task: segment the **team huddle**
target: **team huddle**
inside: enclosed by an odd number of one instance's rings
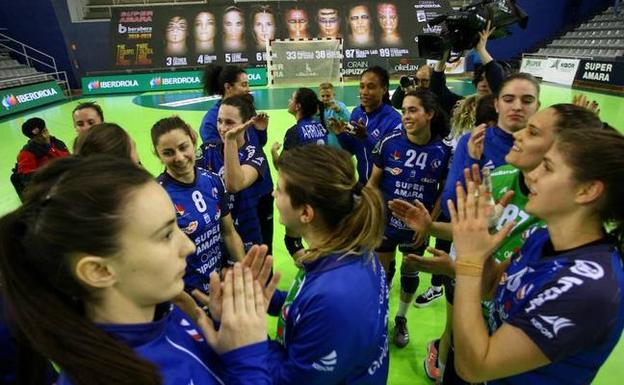
[[[7,321],[19,355],[16,371],[22,383],[97,384],[386,384],[389,370],[389,343],[404,348],[410,341],[406,318],[410,303],[422,304],[445,293],[447,320],[443,335],[428,345],[430,353],[424,363],[427,375],[437,383],[589,384],[619,340],[624,326],[624,272],[622,254],[624,137],[599,119],[596,107],[583,98],[540,108],[540,85],[530,74],[509,74],[486,54],[484,64],[473,80],[478,93],[463,99],[445,87],[444,63],[418,71],[419,84],[397,90],[390,100],[388,71],[378,66],[365,69],[359,80],[360,105],[349,112],[328,83],[321,84],[318,91],[300,87],[291,96],[287,108],[296,120],[281,142],[267,147],[268,114],[256,111],[244,70],[235,66],[206,68],[204,92],[222,97],[206,114],[197,131],[178,116],[165,117],[151,126],[152,148],[166,170],[155,178],[142,168],[133,140],[120,125],[105,122],[102,108],[93,102],[78,104],[72,116],[78,134],[71,156],[66,145],[49,134],[42,118],[28,119],[22,129],[30,142],[21,150],[12,179],[23,205],[0,219],[0,280]],[[298,271],[288,291],[277,290],[280,273],[272,269],[274,206],[285,229],[284,243]],[[389,315],[389,295],[395,273],[397,248],[401,253],[399,306],[395,315]],[[420,270],[435,274],[424,298],[416,298]],[[267,337],[267,314],[277,317],[277,335]],[[428,247],[434,236],[437,248]]]

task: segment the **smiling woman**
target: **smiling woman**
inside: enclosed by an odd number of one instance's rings
[[[624,162],[621,155],[624,150],[624,136],[609,129],[561,130],[539,166],[526,176],[530,193],[525,208],[528,213],[543,220],[547,228],[534,231],[519,251],[514,252],[508,262],[496,265],[490,255],[511,230],[515,223],[507,223],[498,233],[491,235],[488,230],[487,198],[473,181],[469,181],[467,193],[458,185],[458,205],[449,204],[453,226],[453,239],[457,249],[455,309],[453,317],[453,329],[458,373],[468,381],[513,384],[524,384],[538,381],[547,384],[583,384],[590,383],[619,340],[624,324],[624,272],[622,268],[622,225],[624,209],[621,203]],[[484,294],[494,292],[493,332],[488,333],[482,318],[480,301],[483,289]],[[613,230],[607,233],[606,224]]]
[[[240,237],[235,229],[229,207],[229,196],[226,192],[220,177],[216,174],[197,168],[195,162],[196,136],[183,120],[176,116],[159,120],[152,128],[151,133],[155,151],[167,170],[158,177],[158,181],[168,193],[176,209],[178,225],[196,245],[197,249],[187,257],[187,269],[184,277],[185,289],[189,292],[196,289],[206,293],[209,289],[209,276],[213,271],[220,272],[222,267],[227,264],[226,256],[222,251],[221,242],[225,244],[230,261],[241,261],[243,254],[243,246]]]

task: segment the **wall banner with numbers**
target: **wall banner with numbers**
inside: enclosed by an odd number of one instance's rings
[[[439,33],[436,28],[428,26],[427,21],[450,10],[449,0],[334,1],[239,3],[226,0],[218,0],[207,4],[166,7],[134,7],[114,8],[111,20],[111,70],[149,70],[171,68],[195,69],[211,63],[241,65],[247,67],[265,67],[267,60],[267,43],[274,39],[307,40],[313,38],[342,38],[344,54],[343,67],[345,75],[357,75],[370,65],[384,65],[392,72],[411,72],[409,62],[418,59],[417,35],[425,33]]]

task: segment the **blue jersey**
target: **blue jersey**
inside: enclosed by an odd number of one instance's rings
[[[379,385],[386,384],[389,366],[387,329],[388,319],[388,291],[384,271],[375,254],[370,261],[366,255],[349,255],[342,257],[336,254],[330,254],[310,263],[304,264],[305,274],[292,302],[282,308],[286,323],[283,345],[276,341],[271,341],[270,348],[269,368],[275,385],[288,384],[326,385],[337,384]]]
[[[319,121],[308,118],[302,118],[295,125],[288,129],[285,135],[283,149],[288,150],[303,145],[312,143],[322,145],[328,144],[328,131]]]
[[[217,130],[218,111],[221,105],[222,101],[220,98],[208,111],[203,118],[200,127],[200,135],[203,143],[221,143],[221,138]],[[258,130],[251,126],[245,133],[245,137],[246,141],[254,145],[263,152],[262,148],[267,142],[267,130]],[[256,191],[259,197],[269,194],[273,191],[273,184],[270,170],[267,166],[266,172],[262,179],[262,183],[257,186]]]
[[[526,241],[519,253],[512,256],[511,264],[502,277],[495,296],[495,321],[499,327],[504,322],[519,328],[536,344],[552,363],[522,374],[491,382],[505,384],[589,384],[619,340],[624,324],[624,274],[621,257],[613,242],[605,239],[562,252],[554,252],[547,229],[541,229],[534,232]]]
[[[221,178],[217,175],[211,172],[195,168],[195,179],[193,183],[183,183],[172,178],[168,173],[164,172],[158,177],[158,181],[168,193],[175,206],[178,227],[192,240],[196,247],[195,253],[188,256],[185,277],[184,275],[185,289],[189,292],[196,288],[204,292],[209,291],[209,276],[212,271],[220,271],[223,257],[220,227],[220,218],[229,215],[230,210],[228,206],[229,197],[224,188]]]
[[[268,164],[263,152],[259,150],[257,146],[246,142],[239,150],[239,160],[241,165],[249,165],[258,171],[258,179],[250,186],[235,194],[230,194],[229,208],[232,215],[235,227],[243,242],[246,251],[254,244],[262,244],[263,240],[260,228],[260,223],[257,210],[259,195],[257,192],[262,182],[263,177],[267,172]],[[198,164],[202,167],[217,174],[223,178],[224,172],[223,143],[205,143],[202,147],[202,157],[198,160]]]
[[[361,106],[356,107],[352,112],[351,116],[351,120],[356,122],[361,121],[366,125],[367,137],[362,139],[348,133],[342,133],[338,135],[341,146],[356,157],[359,180],[362,184],[366,184],[372,171],[372,152],[378,141],[392,131],[401,129],[401,116],[391,105],[383,103],[381,107],[367,114]]]
[[[417,200],[424,204],[427,209],[431,211],[439,194],[441,184],[446,178],[452,149],[439,138],[435,138],[425,145],[416,145],[409,140],[405,131],[401,130],[387,136],[380,141],[373,152],[373,163],[382,170],[382,177],[379,187],[386,202],[395,199],[401,199],[410,202]],[[403,222],[389,214],[388,225],[404,230],[410,229]]]
[[[200,125],[200,136],[203,143],[214,142],[220,142],[221,140],[217,126],[218,112],[222,102],[220,98],[208,111],[204,116]],[[266,130],[259,130],[252,128],[246,132],[247,140],[248,140],[262,148],[267,142],[267,135]]]
[[[172,306],[166,313],[156,317],[154,322],[139,324],[117,324],[97,325],[102,329],[130,347],[142,358],[154,364],[159,368],[163,385],[194,385],[253,384],[271,384],[267,366],[267,341],[239,348],[221,355],[214,352],[203,338],[199,328],[177,307]],[[62,373],[57,385],[72,385],[67,376]]]
[[[446,203],[450,199],[456,202],[456,195],[455,190],[457,181],[464,183],[464,169],[469,168],[474,164],[478,164],[480,168],[488,168],[492,169],[506,164],[505,157],[512,147],[514,140],[512,134],[508,133],[496,126],[486,128],[484,143],[484,152],[481,160],[476,160],[470,157],[468,150],[468,143],[471,133],[464,134],[458,141],[453,158],[442,196],[442,209],[446,217],[450,217]]]

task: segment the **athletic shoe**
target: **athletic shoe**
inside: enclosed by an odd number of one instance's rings
[[[429,287],[426,291],[417,297],[414,302],[414,306],[421,308],[427,306],[436,300],[443,296],[443,290],[441,289],[438,291],[434,290],[433,287]]]
[[[440,371],[438,367],[437,368],[439,339],[428,342],[427,348],[427,355],[424,361],[424,369],[427,376],[430,380],[434,381],[438,381],[440,376]]]
[[[406,317],[396,316],[395,319],[395,324],[393,340],[394,343],[397,347],[402,348],[406,346],[409,342],[409,334],[407,325],[407,321]]]

